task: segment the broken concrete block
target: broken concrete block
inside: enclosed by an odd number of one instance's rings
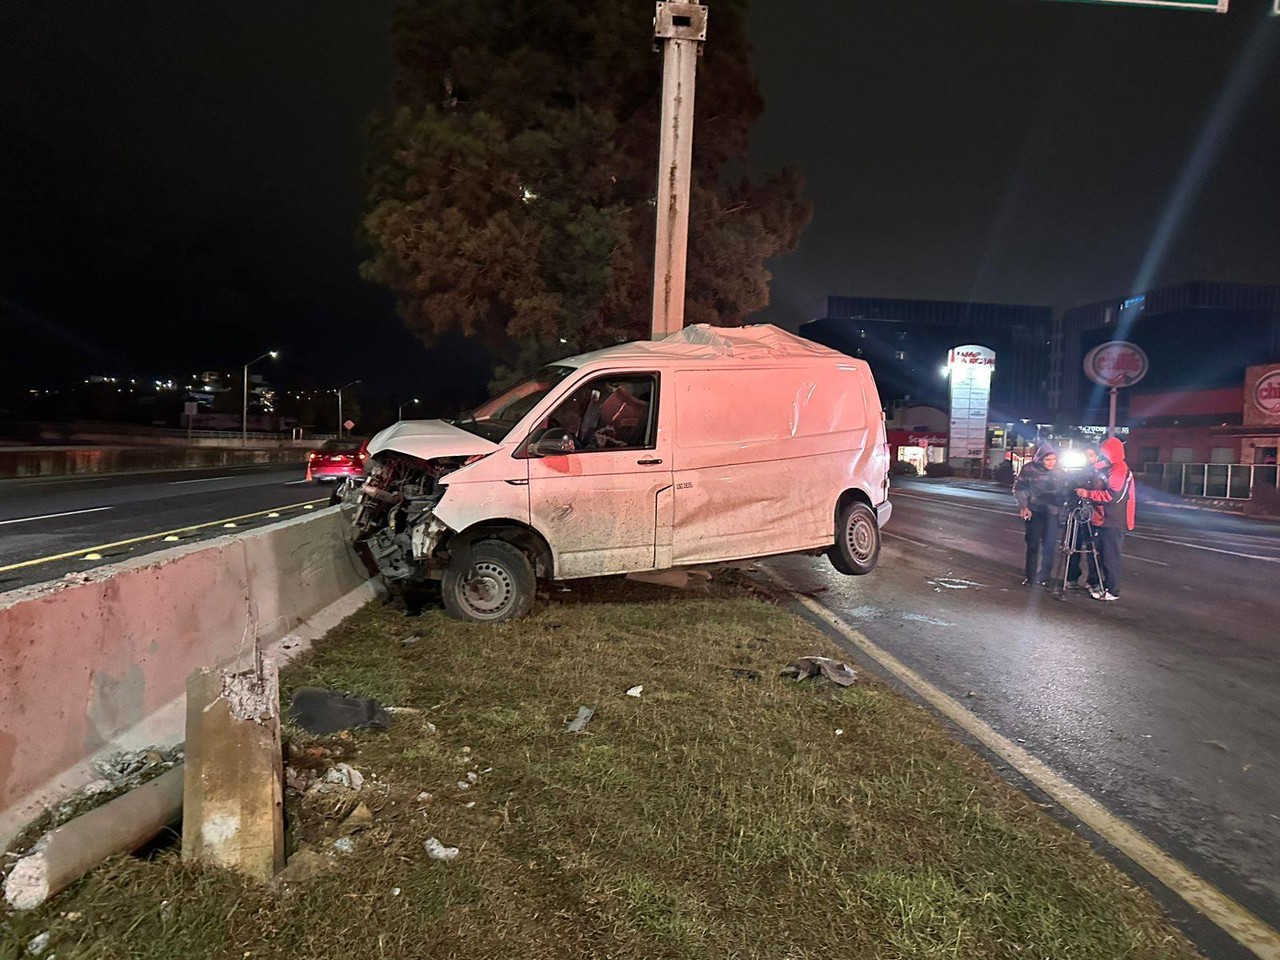
[[[235,674],[198,670],[188,679],[185,772],[182,859],[220,865],[259,881],[268,882],[284,864],[282,758],[279,727],[278,679],[275,665],[265,660],[258,671]]]
[[[67,887],[109,856],[134,851],[179,818],[183,804],[183,771],[173,769],[137,788],[45,834],[28,855],[17,861],[4,883],[5,900],[15,909],[32,909]]]

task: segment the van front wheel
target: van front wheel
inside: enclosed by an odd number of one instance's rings
[[[881,537],[874,511],[866,504],[860,501],[851,501],[841,508],[837,516],[835,543],[828,553],[829,559],[839,572],[849,575],[862,575],[870,573],[876,567],[881,544]]]
[[[482,540],[455,554],[444,573],[441,585],[442,599],[447,612],[457,619],[484,622],[500,622],[519,618],[528,612],[532,605],[536,591],[536,578],[530,562],[521,550],[508,542],[497,540]]]

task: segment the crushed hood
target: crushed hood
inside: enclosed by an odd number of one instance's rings
[[[463,430],[442,420],[425,420],[421,421],[402,421],[377,433],[369,442],[368,452],[372,456],[388,450],[425,460],[447,457],[468,456],[488,454],[498,449],[497,444]]]

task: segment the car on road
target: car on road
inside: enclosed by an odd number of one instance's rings
[[[513,619],[529,611],[538,581],[674,570],[790,553],[826,554],[841,574],[869,574],[879,558],[881,526],[890,518],[888,446],[877,388],[868,364],[768,325],[720,329],[698,324],[660,341],[628,343],[559,361],[458,419],[399,422],[370,440],[370,476],[354,499],[358,551],[394,586],[439,579],[445,608],[457,618],[492,622]]]
[[[310,451],[307,456],[307,467],[306,478],[310,483],[333,482],[348,479],[365,479],[365,464],[368,458],[368,441],[357,439],[335,439],[327,441],[318,448]]]

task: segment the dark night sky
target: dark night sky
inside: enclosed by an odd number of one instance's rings
[[[1231,15],[1090,6],[1032,0],[755,0],[751,32],[768,109],[753,138],[752,162],[763,170],[788,162],[803,169],[816,213],[797,253],[777,263],[771,319],[794,327],[829,293],[1073,304],[1129,291],[1167,209],[1184,209],[1153,282],[1204,279],[1280,283],[1280,17],[1262,24],[1263,0],[1232,0]],[[65,370],[166,374],[237,364],[276,344],[286,352],[280,372],[323,384],[376,377],[413,392],[443,386],[461,367],[448,351],[424,352],[399,326],[388,297],[356,278],[364,117],[388,102],[391,71],[387,38],[392,0],[188,3],[7,0],[0,10],[0,321],[6,329],[2,365],[35,381]],[[1200,158],[1207,175],[1182,205],[1168,203],[1208,123],[1227,129]],[[1224,89],[1241,91],[1226,107],[1215,107]],[[648,19],[650,0],[628,0]]]

